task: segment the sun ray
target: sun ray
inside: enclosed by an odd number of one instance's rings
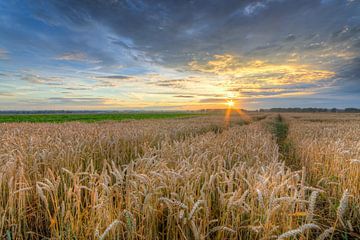
[[[230,126],[231,118],[231,113],[233,108],[235,104],[233,100],[229,99],[231,100],[227,100],[226,102],[227,108],[225,115],[225,122],[226,126]]]
[[[244,112],[244,111],[240,109],[236,109],[236,111],[245,122],[250,122],[251,119],[249,115]]]
[[[238,113],[241,119],[245,121],[243,122],[249,122],[251,121],[251,117],[247,114],[242,109],[235,107],[235,102],[232,100],[227,100],[225,104],[227,105],[227,108],[225,114],[225,122],[226,126],[230,126],[231,122],[231,114],[233,109],[236,113]]]
[[[230,122],[231,114],[232,109],[229,107],[228,107],[225,114],[225,125],[228,126],[229,126]]]

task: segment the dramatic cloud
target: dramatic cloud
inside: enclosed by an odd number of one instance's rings
[[[220,76],[224,76],[230,79],[230,84],[233,88],[236,84],[252,85],[257,87],[289,85],[303,83],[310,83],[334,77],[335,73],[330,71],[322,70],[315,70],[306,65],[286,64],[274,64],[258,60],[243,60],[232,55],[227,54],[225,55],[214,55],[212,60],[202,63],[195,61],[189,63],[190,68],[195,71],[213,74]]]
[[[0,71],[7,75],[0,75],[1,91],[8,94],[2,94],[2,101],[15,108],[25,106],[36,108],[80,106],[90,108],[122,108],[157,109],[222,107],[221,102],[228,98],[237,99],[244,107],[259,108],[266,106],[311,105],[311,100],[315,106],[360,106],[360,69],[359,65],[360,51],[360,1],[322,0],[293,1],[289,0],[230,0],[226,1],[206,0],[182,1],[154,0],[113,1],[85,0],[40,0],[35,2],[5,1],[0,4]],[[304,102],[301,97],[311,99]]]

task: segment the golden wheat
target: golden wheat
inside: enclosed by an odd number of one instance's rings
[[[340,189],[334,189],[324,174],[318,176],[323,180],[314,177],[321,169],[313,169],[316,164],[301,159],[304,168],[298,171],[290,169],[280,157],[279,146],[268,126],[275,120],[274,116],[252,118],[260,120],[241,126],[241,119],[233,118],[231,126],[226,125],[222,116],[209,116],[199,118],[97,123],[33,124],[4,124],[0,126],[0,217],[0,233],[12,239],[168,239],[282,239],[301,235],[309,239],[335,237],[339,231],[353,234],[357,231],[354,210],[359,206],[356,201],[359,185],[349,187],[346,180],[336,181]],[[290,123],[290,138],[294,141],[297,153],[305,153],[308,149],[303,144],[307,138],[300,132],[294,137],[297,126],[292,125],[292,121],[300,122],[305,120],[293,119]],[[319,209],[325,196],[332,196],[336,202],[334,215],[324,215]],[[354,169],[347,169],[350,173],[349,177],[357,180]],[[358,159],[358,155],[352,152],[347,163],[349,168],[350,159]],[[353,131],[360,129],[354,121]],[[348,147],[353,151],[354,144]],[[320,181],[328,184],[316,184]]]

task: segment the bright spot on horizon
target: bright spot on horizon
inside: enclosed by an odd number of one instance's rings
[[[228,100],[226,103],[229,108],[233,108],[235,104],[233,100]]]

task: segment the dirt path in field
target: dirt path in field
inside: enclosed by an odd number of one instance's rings
[[[300,170],[302,167],[300,160],[296,155],[295,152],[293,143],[287,138],[289,127],[283,116],[279,113],[272,124],[272,131],[276,139],[278,146],[279,146],[280,160],[284,161],[286,165],[292,169],[293,170]]]

